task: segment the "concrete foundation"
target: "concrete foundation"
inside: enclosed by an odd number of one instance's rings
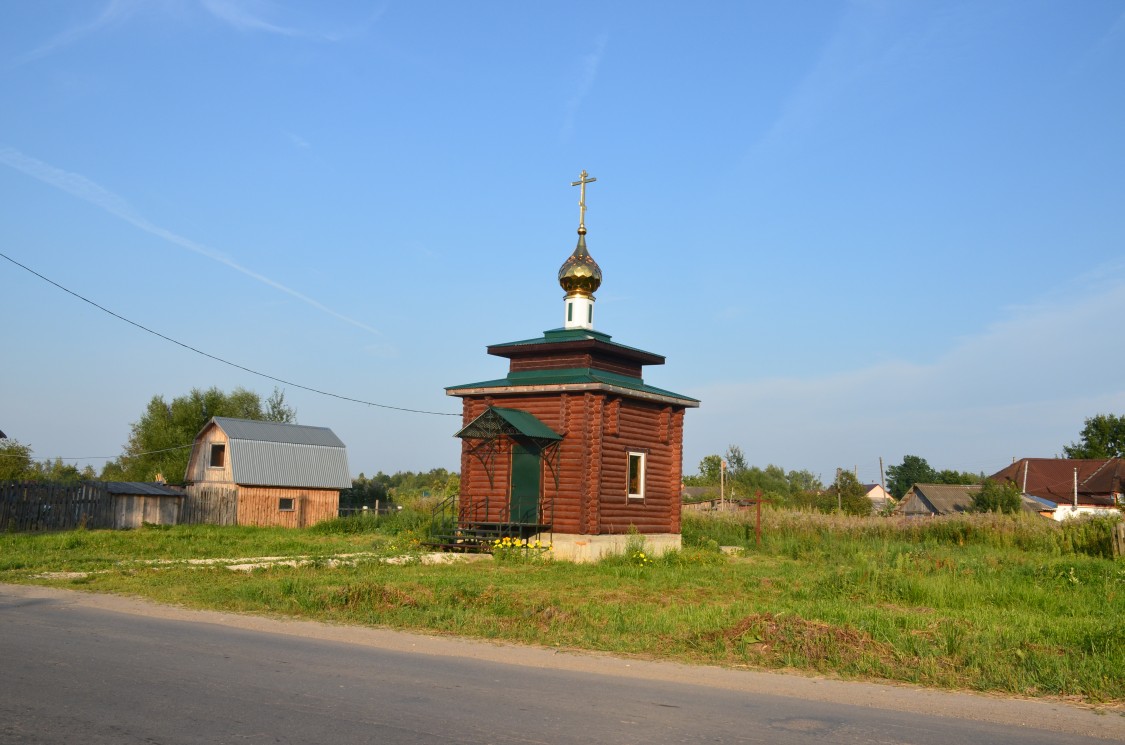
[[[534,537],[543,543],[554,546],[551,554],[553,558],[581,563],[597,561],[607,556],[624,553],[630,539],[644,538],[644,552],[651,556],[659,556],[670,550],[679,550],[682,545],[681,534],[595,535],[544,533]]]

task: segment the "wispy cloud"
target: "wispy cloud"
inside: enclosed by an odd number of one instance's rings
[[[236,0],[203,0],[202,4],[204,8],[214,16],[241,31],[253,31],[264,32],[286,36],[303,36],[308,35],[301,30],[272,23],[252,12],[243,3]]]
[[[301,149],[310,149],[310,143],[302,137],[290,131],[284,131],[283,133],[290,143]]]
[[[892,41],[887,33],[889,9],[877,3],[854,3],[849,5],[834,33],[821,50],[819,57],[785,100],[769,129],[750,148],[750,154],[766,151],[788,138],[800,139],[829,117],[837,102],[844,100],[875,70],[880,68],[895,51],[901,40]]]
[[[8,67],[17,67],[42,58],[77,42],[82,39],[125,20],[143,5],[140,0],[110,0],[93,21],[68,28],[53,37],[45,43],[15,59]]]
[[[386,9],[386,4],[376,6],[363,22],[342,30],[338,29],[327,31],[315,30],[292,24],[284,24],[271,19],[281,12],[264,0],[202,0],[202,7],[214,17],[241,32],[264,33],[296,38],[301,38],[332,42],[337,42],[363,33],[382,16]]]
[[[1125,411],[1125,347],[1117,343],[1117,320],[1125,315],[1125,282],[1119,267],[1107,267],[1107,275],[1039,304],[1009,309],[1009,316],[964,339],[932,363],[888,362],[853,371],[716,385],[692,392],[703,400],[703,407],[692,415],[700,431],[714,432],[717,441],[694,446],[699,456],[739,443],[754,464],[777,463],[787,468],[807,468],[830,478],[836,467],[860,466],[860,478],[877,478],[879,455],[894,465],[906,454],[919,454],[939,468],[994,472],[1016,457],[1057,455],[1063,446],[1076,438],[1084,419],[1095,414]],[[693,453],[684,464],[689,472],[694,466]]]
[[[562,137],[564,141],[569,139],[572,135],[578,114],[585,99],[595,84],[608,41],[608,33],[602,33],[596,41],[594,50],[588,54],[582,56],[579,83],[575,93],[567,104],[562,131]]]
[[[16,170],[92,204],[142,230],[175,245],[206,257],[280,291],[340,320],[372,333],[380,334],[375,328],[331,309],[318,301],[268,277],[243,266],[222,253],[152,223],[137,212],[126,200],[82,175],[60,169],[31,157],[9,146],[0,146],[0,162]]]

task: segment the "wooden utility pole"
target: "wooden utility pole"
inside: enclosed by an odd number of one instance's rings
[[[727,466],[725,460],[721,459],[720,462],[720,511],[725,511],[726,507],[725,502],[725,474]]]
[[[762,493],[759,489],[756,493],[756,545],[760,548],[761,538],[761,515]]]
[[[842,510],[842,500],[840,480],[842,469],[837,467],[836,472],[836,481],[835,485],[837,490],[838,512]]]

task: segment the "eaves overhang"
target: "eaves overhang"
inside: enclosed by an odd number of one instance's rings
[[[543,337],[491,345],[486,348],[487,354],[508,358],[535,356],[549,353],[581,351],[601,354],[615,357],[644,365],[665,365],[666,358],[661,355],[611,341],[609,334],[583,329],[555,329],[544,332]]]
[[[696,409],[700,404],[700,400],[645,384],[641,379],[587,368],[574,368],[565,370],[510,373],[508,377],[500,379],[447,387],[447,395],[461,397],[479,395],[501,396],[534,393],[559,393],[600,391],[622,396]]]

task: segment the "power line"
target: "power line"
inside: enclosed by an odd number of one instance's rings
[[[448,416],[458,416],[462,414],[414,409],[377,403],[338,394],[314,388],[266,374],[208,353],[135,322],[65,287],[6,255],[0,252],[1,257],[48,283],[78,299],[124,322],[153,335],[200,355],[243,371],[285,385],[341,400],[384,409],[429,415]]]
[[[193,447],[193,444],[184,445],[137,453],[132,453],[109,456],[83,456],[79,457],[71,456],[56,456],[45,459],[47,462],[58,460],[67,461],[90,460],[113,460],[121,456],[132,457],[173,451],[185,449]],[[0,457],[17,458],[25,457],[23,455],[7,454],[0,454]]]

